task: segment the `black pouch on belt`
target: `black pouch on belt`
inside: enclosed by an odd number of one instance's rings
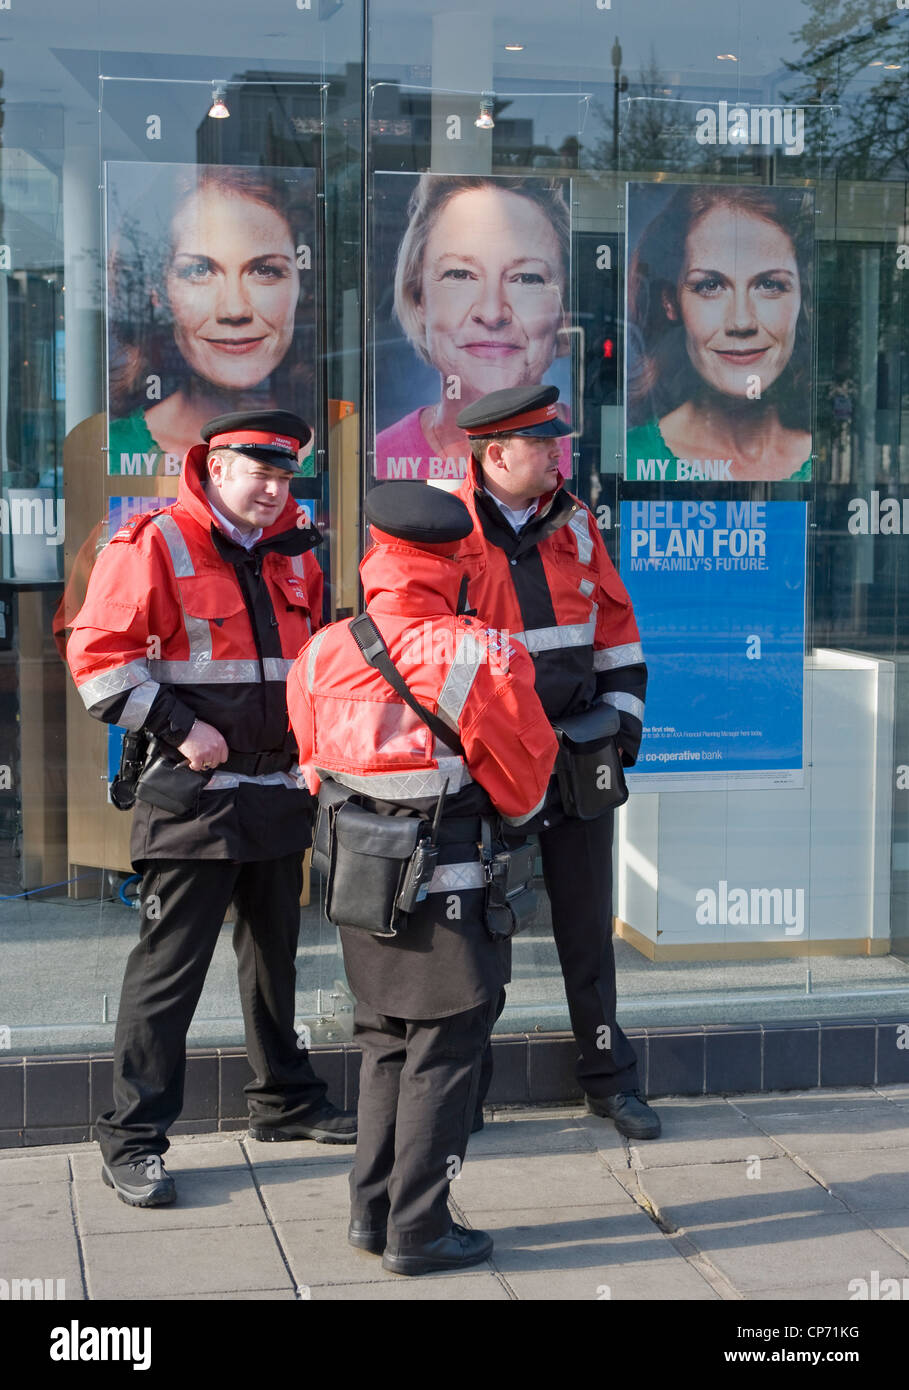
[[[503,941],[534,924],[537,913],[537,895],[532,885],[535,850],[533,845],[528,844],[507,851],[491,854],[490,840],[485,820],[483,826],[484,863],[487,879],[485,918],[487,933],[494,941]]]
[[[176,815],[198,812],[200,792],[209,780],[212,773],[193,771],[186,762],[175,762],[155,747],[136,784],[134,796],[152,805]]]
[[[584,820],[592,819],[623,804],[629,795],[615,738],[620,726],[619,713],[612,705],[597,704],[583,713],[561,718],[553,725],[559,744],[556,767],[562,804],[567,815]]]
[[[331,810],[330,861],[326,894],[326,916],[335,925],[364,930],[376,936],[395,936],[404,916],[397,905],[411,859],[427,829],[426,822],[418,817],[380,816],[348,802]]]

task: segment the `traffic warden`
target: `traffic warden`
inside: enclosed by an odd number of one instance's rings
[[[610,719],[619,727],[611,748],[618,780],[624,784],[621,767],[634,765],[640,743],[647,675],[631,601],[610,560],[591,511],[565,488],[559,472],[559,437],[571,432],[557,412],[558,388],[534,386],[494,391],[460,412],[457,423],[471,439],[472,461],[458,493],[474,519],[474,533],[460,546],[459,557],[469,574],[469,604],[531,653],[536,672],[536,691],[554,726]],[[586,805],[576,804],[561,774],[553,783],[545,809],[535,823],[572,1028],[579,1050],[577,1074],[591,1112],[614,1119],[618,1131],[636,1139],[655,1139],[661,1130],[658,1115],[642,1100],[633,1049],[616,1021],[616,985],[612,933],[612,806],[598,806],[596,786]],[[492,1071],[488,1062],[481,1088],[481,1102]],[[616,801],[606,788],[601,801]]]
[[[327,873],[326,911],[340,928],[348,980],[355,997],[355,1039],[362,1050],[357,1153],[351,1179],[350,1242],[383,1257],[384,1268],[409,1276],[472,1265],[488,1257],[493,1242],[486,1233],[453,1225],[446,1199],[465,1155],[483,1057],[510,968],[510,934],[532,908],[532,850],[504,850],[501,820],[516,828],[541,808],[558,745],[534,690],[532,662],[518,643],[511,649],[477,619],[456,615],[464,575],[452,556],[473,525],[463,503],[422,483],[396,482],[375,487],[365,501],[374,544],[360,564],[367,614],[318,632],[301,653],[288,679],[288,706],[304,772],[320,803],[313,853]],[[511,831],[515,847],[524,841],[523,833]]]
[[[210,421],[184,461],[176,505],[133,518],[116,533],[97,560],[66,653],[82,699],[93,717],[125,728],[128,753],[111,795],[124,807],[136,800],[130,850],[141,877],[141,940],[128,958],[116,1026],[112,1111],[98,1119],[104,1179],[129,1205],[152,1206],[173,1202],[176,1186],[160,1160],[183,1104],[186,1037],[227,909],[237,907],[233,938],[252,1081],[245,1087],[254,1138],[354,1142],[356,1120],[331,1106],[293,1027],[302,854],[311,841],[312,801],[300,777],[287,715],[286,677],[295,654],[321,623],[323,575],[311,550],[322,538],[288,493],[300,450],[311,438],[310,426],[292,412],[272,411],[228,414]]]

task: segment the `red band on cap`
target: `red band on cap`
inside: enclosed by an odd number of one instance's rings
[[[209,442],[209,448],[220,447],[230,447],[236,444],[249,444],[276,448],[296,455],[300,447],[300,442],[294,438],[277,435],[271,432],[255,431],[234,431],[227,433],[213,435]]]
[[[500,420],[486,425],[480,425],[472,427],[467,430],[468,437],[484,437],[502,433],[509,433],[545,422],[556,417],[558,412],[555,403]]]

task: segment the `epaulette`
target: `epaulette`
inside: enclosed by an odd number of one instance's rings
[[[110,543],[132,543],[143,527],[162,511],[167,509],[162,508],[152,512],[137,513],[130,517],[111,538]]]

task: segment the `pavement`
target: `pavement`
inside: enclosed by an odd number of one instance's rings
[[[256,1143],[241,1131],[175,1138],[165,1162],[178,1183],[178,1202],[172,1207],[143,1210],[128,1207],[100,1182],[98,1149],[91,1144],[0,1151],[0,1297],[18,1297],[13,1280],[44,1280],[45,1296],[79,1300],[569,1300],[695,1301],[909,1299],[909,1085],[725,1097],[667,1098],[653,1102],[664,1122],[661,1140],[634,1144],[618,1135],[612,1123],[573,1107],[488,1111],[485,1129],[471,1138],[467,1159],[451,1190],[454,1220],[492,1233],[496,1244],[490,1260],[469,1271],[408,1278],[385,1273],[378,1258],[346,1244],[350,1148],[309,1143]]]

